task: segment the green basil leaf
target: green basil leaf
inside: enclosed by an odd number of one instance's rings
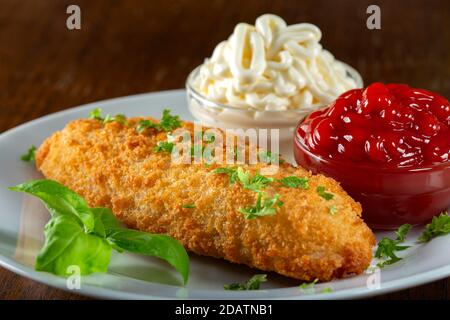
[[[41,199],[53,217],[60,215],[73,215],[79,218],[85,227],[87,231],[92,232],[94,231],[95,222],[94,215],[83,198],[73,191],[67,188],[55,181],[43,179],[45,180],[36,180],[20,184],[14,187],[10,187],[9,189],[14,191],[23,192],[33,195]]]
[[[93,234],[87,234],[77,218],[72,215],[57,215],[49,221],[45,227],[45,242],[36,260],[35,269],[39,271],[46,271],[57,275],[68,276],[68,268],[72,266],[77,266],[80,270],[80,274],[84,275],[96,272],[106,272],[110,259],[112,249],[109,243],[105,239]]]
[[[121,224],[120,223],[109,208],[97,207],[99,208],[90,208],[93,213],[95,218],[95,224],[96,228],[96,232],[98,226],[98,229],[103,229],[103,237],[108,236],[112,232],[117,229],[121,228]],[[98,230],[97,234],[100,234],[101,230]]]
[[[117,229],[108,235],[107,240],[113,245],[130,252],[141,254],[149,256],[154,256],[165,260],[175,268],[181,275],[185,284],[187,283],[189,274],[189,258],[183,246],[176,240],[170,236],[157,234],[151,234],[139,231],[127,229]]]

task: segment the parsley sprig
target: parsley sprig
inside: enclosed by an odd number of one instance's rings
[[[307,283],[309,282],[307,282],[300,284],[299,288],[302,292],[310,294],[315,293],[315,286],[318,282],[320,280],[316,279],[314,281]],[[322,293],[329,293],[333,292],[333,289],[330,287],[325,287],[319,292]]]
[[[402,224],[395,233],[396,235],[396,241],[403,242],[406,240],[406,237],[410,230],[411,230],[412,226],[409,224]]]
[[[226,167],[220,167],[213,170],[212,173],[217,174],[227,174],[229,177],[229,182],[230,184],[234,184],[236,182],[237,178],[237,170],[236,168]]]
[[[267,197],[263,199],[262,193],[258,193],[258,196],[255,205],[239,209],[239,212],[243,213],[246,219],[253,219],[257,217],[275,215],[277,207],[281,207],[283,204],[283,202],[279,200],[280,195],[276,194],[272,197]]]
[[[104,124],[112,122],[117,122],[124,125],[127,125],[127,119],[125,115],[121,114],[117,114],[113,116],[109,115],[111,114],[106,114],[104,118],[102,115],[102,110],[101,108],[97,108],[89,112],[88,118],[90,119],[94,119],[100,121]]]
[[[241,167],[221,167],[212,171],[212,173],[219,174],[228,174],[230,184],[233,184],[238,181],[244,188],[259,193],[255,204],[244,208],[240,208],[239,211],[244,214],[247,219],[251,219],[260,216],[272,215],[276,213],[276,209],[282,206],[283,202],[279,200],[280,195],[276,194],[272,197],[267,197],[262,190],[275,181],[275,179],[266,177],[257,172],[252,177],[250,171],[245,170]],[[309,189],[309,180],[306,178],[301,178],[294,176],[290,176],[276,180],[285,186],[293,188]]]
[[[125,125],[127,124],[127,121],[125,115],[121,114],[118,114],[114,116],[107,114],[103,120],[103,122],[104,124],[112,122],[117,122],[122,124]]]
[[[89,112],[88,118],[91,119],[100,120],[98,121],[103,121],[102,113],[102,109],[98,108],[95,108]]]
[[[161,141],[154,147],[153,151],[157,153],[162,152],[172,153],[174,147],[174,143],[172,142],[165,141]]]
[[[421,235],[418,240],[419,243],[425,243],[438,236],[450,234],[450,215],[448,215],[448,212],[444,211],[438,216],[433,217],[431,223],[426,225],[425,229]]]
[[[212,173],[221,174],[228,174],[229,178],[230,184],[234,184],[237,180],[245,189],[251,190],[256,192],[260,192],[271,183],[275,180],[275,179],[266,177],[262,175],[258,172],[252,177],[249,170],[245,170],[241,167],[233,168],[225,167],[221,167],[212,171]]]
[[[313,281],[308,283],[309,282],[305,282],[299,285],[299,289],[303,291],[305,290],[309,290],[313,289],[315,285],[319,280],[317,278]]]
[[[250,176],[250,171],[244,171],[241,167],[237,167],[237,177],[238,181],[242,184],[245,189],[251,190],[257,192],[261,192],[263,188],[265,188],[269,183],[273,182],[273,178],[268,178],[262,175],[258,172],[257,171],[253,177]]]
[[[34,145],[32,145],[25,154],[21,155],[20,159],[23,161],[28,162],[35,162],[36,148]]]
[[[401,260],[396,254],[397,251],[403,251],[410,247],[410,246],[399,245],[405,241],[407,235],[411,228],[410,224],[403,224],[396,232],[396,239],[385,238],[381,239],[378,245],[375,255],[376,258],[382,259],[383,260],[376,265],[381,268],[387,265],[390,265]],[[426,243],[436,237],[450,234],[450,217],[446,211],[444,211],[438,216],[433,217],[431,223],[427,224],[424,230],[416,242],[420,243]]]
[[[328,201],[334,198],[334,194],[327,192],[326,193],[326,188],[323,186],[317,186],[316,191],[317,192],[319,196]]]
[[[309,179],[305,177],[300,178],[295,176],[290,176],[279,179],[279,181],[283,186],[293,188],[300,188],[305,190],[309,189]]]
[[[267,275],[265,274],[257,274],[250,278],[249,280],[242,284],[240,283],[233,283],[228,285],[224,285],[224,289],[227,290],[236,290],[240,291],[245,290],[259,290],[260,286],[261,283],[267,281]]]
[[[149,120],[140,120],[136,129],[138,133],[142,133],[146,128],[154,128],[158,131],[162,131],[169,132],[174,130],[177,128],[181,127],[181,121],[179,120],[179,116],[174,116],[169,113],[172,112],[168,109],[164,109],[162,115],[162,117],[159,123],[153,122]]]
[[[399,258],[396,254],[397,251],[402,251],[407,249],[411,246],[403,246],[399,244],[405,241],[407,235],[411,228],[411,224],[405,224],[400,226],[396,232],[396,239],[392,239],[384,237],[379,241],[377,249],[375,255],[376,258],[382,259],[383,260],[376,265],[381,268],[387,265],[390,265],[399,261],[403,258]]]

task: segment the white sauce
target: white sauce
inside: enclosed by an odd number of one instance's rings
[[[315,109],[329,103],[342,93],[358,86],[354,79],[348,76],[344,65],[335,59],[331,53],[323,49],[319,42],[322,34],[319,28],[311,24],[303,23],[287,26],[285,20],[275,15],[267,14],[258,18],[254,26],[243,23],[238,24],[229,39],[218,44],[211,58],[206,59],[193,83],[194,88],[201,94],[210,100],[235,107],[250,110],[264,110],[268,111],[283,110]]]

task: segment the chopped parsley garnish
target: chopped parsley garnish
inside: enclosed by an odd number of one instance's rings
[[[20,159],[23,161],[28,162],[35,162],[36,148],[34,145],[32,145],[25,154],[21,155]]]
[[[167,132],[172,131],[177,128],[181,127],[181,121],[179,120],[179,116],[174,116],[170,114],[170,110],[168,109],[164,109],[163,112],[162,117],[159,123],[156,123],[149,120],[140,120],[136,129],[138,133],[144,132],[143,131],[147,128],[154,128],[159,131],[165,131]]]
[[[172,151],[174,147],[174,143],[165,141],[161,141],[159,142],[158,142],[157,146],[155,146],[153,150],[157,153],[161,152],[165,152],[172,153]]]
[[[179,119],[179,116],[172,116],[169,109],[164,109],[163,112],[162,117],[159,123],[159,128],[166,132],[168,131],[172,131],[177,128],[181,127],[181,123]]]
[[[337,213],[337,209],[338,210],[336,205],[332,205],[329,210],[331,211],[329,211],[331,215],[335,215]]]
[[[252,219],[257,217],[275,215],[277,207],[281,207],[283,204],[283,202],[279,200],[279,194],[276,194],[272,197],[265,198],[263,202],[262,193],[258,193],[258,196],[255,205],[239,209],[239,212],[243,213],[246,219]]]
[[[107,114],[104,119],[103,122],[105,124],[111,122],[117,122],[122,124],[125,125],[127,124],[127,121],[125,115],[121,114],[118,114],[114,116],[109,116],[111,115]]]
[[[308,290],[313,289],[315,285],[315,284],[320,280],[316,279],[315,280],[309,283],[305,282],[306,283],[303,283],[299,286],[300,290]]]
[[[299,287],[300,290],[305,292],[306,293],[314,293],[315,291],[315,284],[320,280],[316,279],[312,282],[308,283],[302,283]],[[333,292],[333,289],[330,287],[325,287],[319,292],[322,293],[329,293]]]
[[[251,190],[258,193],[258,196],[255,205],[239,209],[239,212],[243,213],[246,219],[251,219],[260,216],[274,215],[276,212],[276,208],[282,206],[283,202],[279,200],[279,194],[276,194],[272,197],[265,197],[263,201],[262,190],[275,179],[266,177],[257,172],[252,178],[249,170],[247,171],[240,167],[235,168],[221,167],[212,171],[212,173],[221,174],[228,174],[230,183],[233,184],[237,181],[246,189]]]
[[[301,178],[294,176],[290,176],[282,178],[279,181],[283,186],[293,188],[300,188],[305,190],[309,188],[309,179],[307,178]]]
[[[408,246],[399,246],[397,241],[388,238],[384,238],[379,242],[378,247],[375,256],[378,258],[386,259],[386,260],[377,264],[380,268],[397,262],[401,260],[401,258],[397,257],[395,253],[395,251],[400,251],[405,250],[410,247]]]
[[[218,168],[213,170],[212,173],[219,174],[225,174],[229,175],[229,180],[230,184],[234,184],[236,182],[237,176],[237,169],[235,168],[224,167],[220,167]]]
[[[402,224],[395,233],[397,237],[396,236],[396,241],[398,241],[400,243],[405,241],[407,235],[412,227],[410,224]]]
[[[96,120],[103,121],[103,119],[102,114],[101,116],[102,110],[99,108],[97,108],[90,111],[88,117],[90,119],[94,119]]]
[[[408,233],[412,226],[408,224],[403,224],[405,225],[400,226],[396,232],[396,239],[384,238],[379,241],[377,251],[376,249],[375,257],[383,260],[376,265],[381,268],[387,265],[390,265],[397,262],[403,258],[399,258],[396,254],[396,251],[401,251],[405,250],[409,248],[409,246],[402,246],[398,244],[404,242]]]
[[[317,186],[316,191],[317,192],[319,196],[328,201],[334,198],[334,194],[327,192],[326,193],[326,188],[323,186]]]
[[[406,238],[406,237],[410,230],[412,226],[409,224],[402,224],[395,233],[396,235],[396,240],[400,242],[404,242]]]
[[[249,170],[245,170],[241,167],[233,168],[222,167],[214,170],[211,172],[221,174],[219,173],[229,174],[230,184],[232,184],[237,181],[242,184],[245,189],[251,190],[256,192],[260,192],[264,188],[270,183],[275,180],[272,178],[268,178],[262,175],[258,171],[252,178]]]
[[[89,112],[89,119],[94,119],[100,121],[104,124],[112,122],[117,122],[123,125],[127,125],[127,123],[126,116],[122,114],[118,114],[114,116],[109,115],[108,113],[103,119],[102,115],[102,111],[99,107]]]
[[[227,290],[236,290],[240,291],[245,290],[259,290],[260,286],[261,283],[267,281],[267,275],[265,274],[259,274],[255,275],[243,284],[239,283],[233,283],[228,285],[224,285],[224,289]]]
[[[252,190],[256,192],[259,192],[275,179],[271,178],[268,178],[262,175],[258,172],[250,179],[249,183],[244,185],[244,187],[250,190]]]
[[[149,120],[140,120],[136,128],[136,130],[138,133],[142,133],[145,129],[149,128],[153,128],[158,129],[158,124]]]
[[[326,288],[322,289],[321,293],[332,293],[333,291],[334,290],[330,287],[324,287]]]
[[[237,181],[238,181],[245,187],[249,185],[250,183],[250,171],[243,171],[245,170],[241,168],[243,167],[239,167],[236,169],[236,173]]]
[[[241,167],[237,167],[237,177],[238,181],[242,184],[245,189],[251,190],[257,192],[259,192],[264,188],[270,183],[273,182],[273,178],[268,178],[264,176],[263,176],[258,172],[256,172],[254,176],[250,178],[250,171],[244,171]]]
[[[196,208],[196,205],[194,204],[186,204],[181,207],[185,208],[190,209]]]
[[[431,223],[426,225],[425,229],[421,235],[418,240],[419,243],[425,243],[438,236],[450,234],[450,217],[446,211],[444,211],[438,216],[433,217]]]

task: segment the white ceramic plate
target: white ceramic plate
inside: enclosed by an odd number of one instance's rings
[[[96,274],[81,278],[81,288],[76,293],[105,298],[136,299],[156,299],[179,298],[202,299],[325,299],[358,298],[379,294],[414,286],[446,277],[450,275],[450,237],[440,237],[425,245],[417,245],[402,253],[403,261],[374,274],[366,274],[347,279],[316,285],[314,290],[299,291],[298,282],[272,273],[268,275],[269,282],[262,284],[262,291],[225,291],[222,285],[234,282],[243,282],[259,271],[212,258],[201,257],[191,254],[191,271],[189,284],[182,288],[180,278],[176,272],[165,263],[156,259],[128,254],[116,254],[112,258],[108,274]],[[68,290],[65,279],[33,270],[34,260],[43,240],[43,227],[48,218],[48,213],[36,199],[9,191],[7,187],[26,181],[41,177],[32,165],[20,161],[19,157],[32,144],[37,145],[54,132],[63,128],[70,120],[86,117],[89,111],[98,107],[111,114],[123,113],[128,116],[149,115],[159,118],[163,108],[168,107],[176,114],[187,120],[192,119],[188,112],[184,90],[147,94],[110,100],[91,104],[46,116],[0,134],[0,265],[21,275],[54,287]],[[411,232],[407,242],[414,242],[421,230],[417,229]],[[332,287],[333,293],[321,293],[322,288]],[[389,233],[377,233],[377,238],[393,234]],[[285,157],[292,158],[288,152]]]

